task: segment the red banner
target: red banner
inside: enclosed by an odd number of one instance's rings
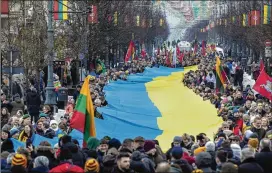
[[[9,12],[9,5],[8,0],[1,0],[1,14],[8,14]]]
[[[130,58],[132,54],[133,50],[133,43],[131,40],[126,54],[125,61],[125,62],[129,61]]]
[[[98,17],[97,10],[97,6],[93,5],[91,5],[92,12],[88,15],[88,22],[91,23],[98,23]]]
[[[253,26],[260,25],[261,21],[261,13],[262,12],[258,11],[254,10],[256,11],[251,11],[250,16],[251,17],[250,19],[251,23],[250,21],[251,26]]]

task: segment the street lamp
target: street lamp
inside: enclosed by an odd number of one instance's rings
[[[47,87],[45,88],[46,92],[46,99],[44,104],[51,105],[56,105],[56,96],[55,89],[53,83],[53,55],[54,37],[53,33],[54,34],[52,22],[53,14],[52,16],[53,6],[53,0],[49,0],[48,3],[48,30],[47,28],[48,42],[48,78]]]

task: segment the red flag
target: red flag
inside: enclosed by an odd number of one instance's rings
[[[142,48],[141,54],[142,58],[145,58],[146,56],[146,51],[143,49]]]
[[[160,55],[160,48],[158,46],[157,51],[157,55]]]
[[[182,52],[179,57],[180,58],[178,58],[180,63],[182,63],[184,56],[184,52]]]
[[[261,15],[260,11],[254,10],[255,11],[251,11],[250,15],[251,13],[251,20],[250,18],[251,23],[250,21],[251,26],[253,26],[260,25],[261,21]]]
[[[93,5],[91,5],[92,12],[88,15],[88,22],[91,23],[97,23],[98,21],[97,6]]]
[[[9,12],[9,4],[8,0],[1,0],[1,14],[8,14]]]
[[[204,41],[202,41],[202,55],[205,56],[206,52],[206,46]]]
[[[264,64],[263,60],[261,58],[260,65],[260,73],[263,69],[264,70],[265,67]]]
[[[166,65],[170,66],[171,64],[169,54],[169,53],[166,49]]]
[[[270,100],[272,100],[272,78],[264,71],[266,70],[262,70],[254,86],[253,85],[253,89],[259,93],[261,95],[269,99]]]
[[[129,61],[130,58],[133,52],[133,41],[130,41],[130,43],[126,54],[125,61],[125,62]]]
[[[194,54],[196,54],[198,49],[198,45],[199,44],[195,43],[194,48]]]
[[[177,46],[176,50],[177,52],[177,56],[179,56],[181,52],[178,46]]]

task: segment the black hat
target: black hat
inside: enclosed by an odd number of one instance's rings
[[[5,139],[7,140],[4,140],[1,146],[1,153],[5,151],[10,152],[8,153],[13,153],[14,151],[14,147],[13,142],[9,139]]]
[[[66,147],[62,147],[64,148],[61,148],[59,157],[60,161],[64,161],[67,160],[72,159],[72,154],[70,150]]]

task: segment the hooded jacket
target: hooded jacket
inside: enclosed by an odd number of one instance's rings
[[[20,97],[16,97],[15,99],[16,100],[11,103],[11,104],[13,107],[11,113],[11,115],[16,115],[17,111],[20,110],[24,111],[24,105],[21,100]]]

